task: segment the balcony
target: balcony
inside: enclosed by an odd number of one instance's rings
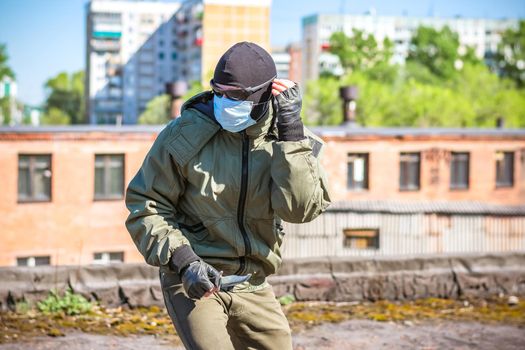
[[[120,49],[120,41],[116,40],[101,40],[91,39],[90,43],[92,50],[99,52],[118,52]]]
[[[93,38],[112,39],[120,39],[122,35],[123,34],[119,31],[94,31],[92,32],[92,36]]]

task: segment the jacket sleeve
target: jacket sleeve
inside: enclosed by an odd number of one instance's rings
[[[305,128],[305,139],[297,141],[277,141],[273,143],[273,155],[271,165],[271,175],[272,179],[271,190],[271,198],[272,208],[279,217],[285,221],[293,223],[301,223],[308,222],[314,219],[328,207],[330,200],[326,176],[320,163],[321,153],[323,142]]]
[[[191,245],[178,228],[175,217],[178,198],[184,191],[184,180],[177,165],[168,150],[168,145],[174,122],[170,122],[160,133],[145,158],[141,167],[129,184],[126,191],[125,202],[130,213],[126,221],[126,226],[136,246],[148,264],[156,266],[167,265],[174,250],[184,244]]]

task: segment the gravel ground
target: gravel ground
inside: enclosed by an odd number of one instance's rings
[[[294,350],[316,349],[387,349],[391,350],[412,349],[428,350],[441,349],[477,349],[520,350],[525,349],[525,328],[506,325],[493,325],[470,322],[441,321],[410,323],[379,322],[367,320],[351,320],[336,324],[324,324],[299,333],[294,334]],[[0,350],[48,350],[91,350],[106,349],[139,350],[147,349],[151,350],[184,349],[170,344],[165,340],[150,336],[135,336],[123,337],[94,335],[82,333],[67,333],[65,337],[43,337],[35,338],[25,342],[0,345]]]

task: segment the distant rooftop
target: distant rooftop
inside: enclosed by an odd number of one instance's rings
[[[502,205],[471,201],[432,201],[428,200],[414,201],[386,200],[356,200],[352,201],[346,201],[336,202],[329,206],[327,212],[337,212],[346,213],[350,212],[371,213],[404,214],[414,214],[418,213],[454,215],[482,215],[521,216],[525,215],[525,205]]]
[[[364,137],[368,136],[383,137],[405,137],[409,136],[420,137],[437,137],[441,136],[462,137],[484,137],[525,138],[525,129],[497,128],[434,128],[430,127],[426,128],[404,127],[358,127],[336,126],[318,126],[316,127],[309,127],[314,133],[322,137]],[[110,133],[114,134],[127,133],[159,133],[164,127],[164,125],[124,125],[120,126],[110,125],[89,125],[48,126],[18,126],[8,127],[4,126],[0,127],[0,139],[2,134],[74,133]]]

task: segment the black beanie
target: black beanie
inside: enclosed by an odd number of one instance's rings
[[[217,64],[214,72],[213,81],[225,85],[241,85],[245,87],[254,87],[268,81],[276,76],[276,66],[270,54],[260,46],[254,43],[244,41],[234,45],[224,53]],[[268,83],[268,86],[261,89],[255,92],[246,99],[252,101],[256,104],[264,102],[263,104],[255,105],[250,116],[254,119],[257,120],[268,111],[269,101],[272,95],[271,90],[272,83]]]

